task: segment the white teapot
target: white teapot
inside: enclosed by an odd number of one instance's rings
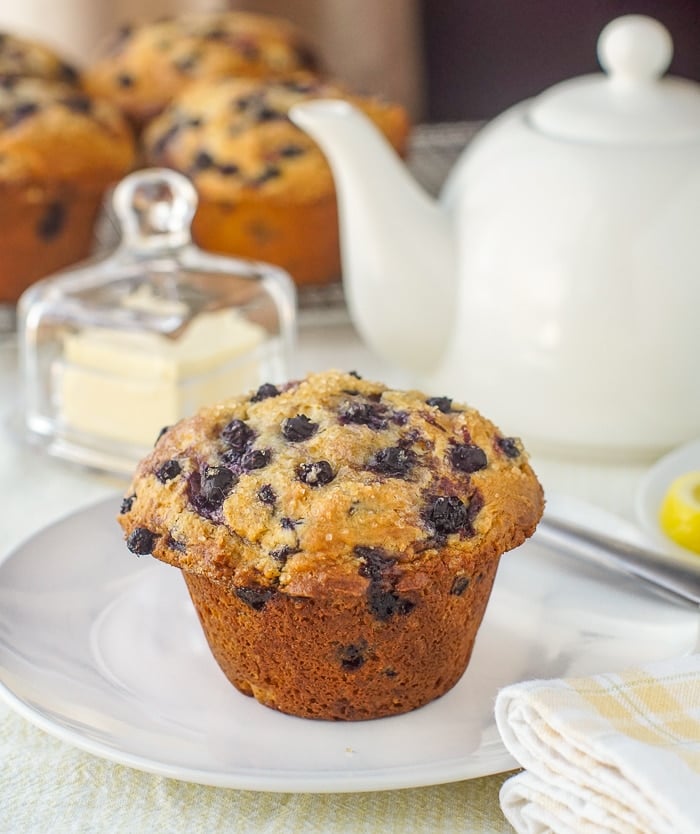
[[[667,29],[651,18],[631,14],[609,23],[600,35],[597,54],[605,72],[568,80],[506,111],[479,132],[451,173],[438,202],[432,201],[408,175],[402,163],[367,119],[345,102],[319,101],[298,105],[290,118],[319,142],[331,164],[338,193],[344,280],[351,316],[364,339],[381,356],[411,371],[427,390],[467,400],[538,451],[629,460],[650,458],[700,434],[700,84],[673,77],[662,77],[674,51]]]

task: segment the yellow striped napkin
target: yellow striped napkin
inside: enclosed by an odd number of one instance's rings
[[[504,815],[519,834],[588,834],[700,834],[700,654],[619,672],[578,679],[522,682],[499,691],[495,706],[496,722],[505,746],[525,770],[504,782],[499,796]]]

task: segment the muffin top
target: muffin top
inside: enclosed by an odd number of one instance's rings
[[[116,102],[128,116],[138,123],[142,123],[161,111],[179,91],[196,79],[220,77],[271,77],[285,75],[300,69],[313,69],[316,62],[312,49],[299,29],[287,21],[253,13],[233,11],[218,13],[194,13],[133,26],[127,25],[121,28],[105,46],[105,55],[84,72],[85,83],[89,89]]]
[[[200,192],[209,198],[232,202],[253,195],[304,202],[334,193],[332,173],[318,145],[288,118],[289,108],[304,101],[330,98],[347,100],[363,111],[379,128],[400,153],[404,153],[408,132],[408,118],[403,108],[375,97],[355,95],[339,84],[322,80],[308,73],[298,73],[293,77],[272,81],[228,79],[198,83],[183,92],[164,113],[150,124],[144,135],[145,155],[150,164],[176,168],[192,178]]]
[[[63,82],[69,84],[78,84],[79,74],[73,66],[65,61],[55,52],[41,43],[4,32],[0,32],[0,78],[36,78]]]
[[[94,182],[96,186],[104,185],[127,172],[133,163],[135,154],[133,136],[123,116],[108,102],[94,99],[70,85],[31,78],[6,78],[0,79],[0,182],[51,182],[79,177],[83,183]]]
[[[278,592],[313,598],[328,593],[363,593],[373,572],[391,570],[396,588],[429,581],[431,564],[447,562],[457,575],[483,558],[494,558],[523,542],[533,532],[543,510],[543,493],[519,440],[504,436],[475,410],[444,397],[428,397],[417,391],[400,391],[333,370],[278,387],[266,383],[253,393],[204,409],[161,433],[152,453],[140,463],[118,517],[131,551],[139,555],[150,553],[168,563],[251,595]]]

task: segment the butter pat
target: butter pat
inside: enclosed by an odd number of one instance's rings
[[[263,351],[267,336],[265,329],[230,310],[196,315],[176,338],[150,332],[89,327],[64,336],[63,359],[57,362],[54,370],[59,412],[64,425],[81,432],[137,446],[151,446],[162,426],[170,425],[198,408],[255,387],[260,381]]]

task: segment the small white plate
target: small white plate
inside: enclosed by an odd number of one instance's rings
[[[516,766],[500,740],[493,718],[493,700],[499,687],[526,678],[582,675],[690,653],[698,644],[698,616],[694,610],[670,604],[625,576],[610,573],[550,551],[534,539],[504,557],[470,666],[456,687],[440,699],[412,713],[391,718],[356,723],[314,721],[285,716],[241,695],[226,681],[208,650],[179,572],[152,559],[134,557],[125,548],[115,518],[117,497],[79,512],[38,533],[0,563],[0,694],[24,717],[63,740],[100,756],[143,770],[193,782],[243,789],[303,792],[385,790],[455,781],[507,770]],[[598,528],[607,516],[578,504],[578,521],[593,517]],[[607,515],[609,532],[620,533],[619,520]],[[548,504],[556,512],[558,502],[550,496]]]
[[[690,471],[700,471],[700,440],[697,440],[676,449],[658,460],[648,471],[640,483],[636,496],[635,504],[636,514],[643,530],[657,548],[673,557],[696,566],[700,566],[700,556],[677,544],[664,533],[659,524],[659,512],[665,493],[676,478]]]

